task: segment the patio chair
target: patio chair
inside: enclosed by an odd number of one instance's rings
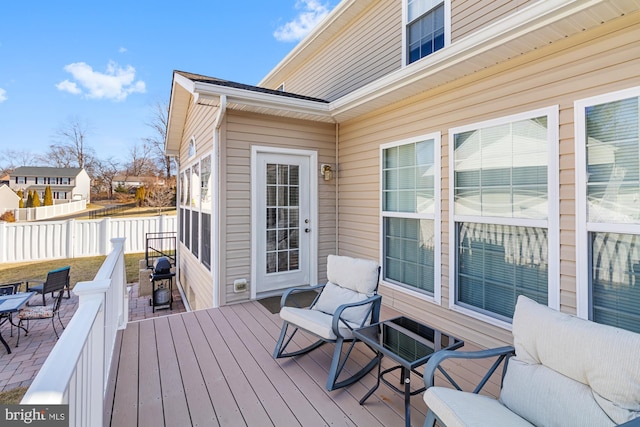
[[[65,327],[60,316],[60,308],[63,296],[63,291],[59,291],[57,295],[55,296],[52,304],[48,306],[36,306],[23,308],[19,310],[16,317],[19,319],[18,325],[18,336],[16,344],[17,348],[18,346],[20,338],[20,328],[25,328],[21,325],[25,321],[27,322],[27,326],[25,330],[25,335],[28,334],[30,320],[44,320],[51,319],[52,324],[56,338],[59,338],[55,325],[55,317],[57,316],[59,322],[63,330]]]
[[[379,321],[381,297],[377,292],[380,268],[376,262],[342,256],[329,255],[327,261],[327,272],[328,282],[323,285],[301,288],[293,288],[284,293],[281,300],[280,318],[284,321],[279,339],[274,350],[273,357],[278,358],[302,355],[326,343],[334,343],[335,347],[326,385],[327,390],[331,391],[351,384],[357,381],[375,367],[379,361],[377,355],[356,373],[345,379],[337,381],[349,356],[357,341],[352,334],[353,330]],[[288,306],[296,293],[313,289],[320,291],[309,307],[304,308]],[[299,330],[309,333],[317,339],[314,343],[303,348],[287,352],[285,350]],[[344,356],[342,350],[345,343],[350,344]],[[287,335],[290,326],[293,330]]]
[[[28,292],[33,291],[37,293],[42,294],[43,306],[46,305],[45,295],[50,292],[53,299],[55,292],[59,291],[63,293],[66,288],[67,294],[66,298],[70,298],[70,286],[69,282],[70,266],[66,266],[55,270],[49,271],[45,280],[44,281],[36,279],[29,279],[25,280],[27,289]],[[34,285],[30,285],[30,283],[38,283]]]
[[[552,309],[523,296],[518,296],[512,327],[514,346],[473,352],[443,351],[435,353],[425,367],[424,376],[425,387],[424,400],[429,408],[424,426],[433,427],[436,421],[442,426],[469,426],[589,426],[640,425],[640,334],[578,318]],[[465,392],[455,383],[457,390],[443,387],[434,387],[434,375],[436,370],[448,375],[441,365],[443,360],[456,359],[456,365],[462,365],[463,359],[480,359],[487,357],[498,357],[487,374],[473,392]],[[479,393],[486,381],[503,359],[504,363],[499,400]]]

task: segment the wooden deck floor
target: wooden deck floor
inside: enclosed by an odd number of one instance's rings
[[[119,337],[109,384],[110,391],[105,406],[106,425],[117,427],[132,426],[306,426],[342,425],[367,426],[404,426],[404,398],[383,384],[362,407],[358,401],[375,382],[375,370],[359,382],[341,390],[327,392],[325,388],[327,369],[330,363],[332,346],[326,345],[304,356],[274,360],[271,355],[281,327],[280,316],[272,314],[256,301],[226,307],[173,315],[130,323]],[[427,409],[420,394],[412,397],[412,425],[422,427]],[[478,364],[462,367],[452,365],[455,378],[463,380],[477,376]],[[353,353],[348,365],[354,369],[368,357],[370,351],[360,342],[362,349]],[[382,319],[392,317],[398,314],[383,307]],[[383,358],[383,368],[392,366],[392,361]],[[413,380],[417,388],[423,382],[414,375]],[[298,334],[301,345],[308,340],[304,335]],[[495,394],[498,385],[494,383],[491,387]],[[466,345],[464,350],[477,349]]]

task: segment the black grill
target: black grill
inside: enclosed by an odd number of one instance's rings
[[[159,280],[168,278],[174,275],[171,271],[171,263],[167,257],[160,257],[155,260],[152,271],[151,280]]]

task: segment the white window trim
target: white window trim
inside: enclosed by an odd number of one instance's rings
[[[548,306],[559,311],[560,299],[560,265],[559,261],[560,251],[559,236],[560,232],[559,223],[559,105],[547,107],[449,129],[449,280],[449,308],[454,311],[504,329],[511,330],[512,324],[456,304],[456,222],[472,222],[548,228]],[[516,218],[486,217],[455,215],[454,206],[454,136],[459,133],[528,119],[540,116],[547,116],[548,162],[548,203],[549,211],[547,220],[536,220]]]
[[[379,193],[380,197],[379,202],[380,209],[379,228],[380,243],[379,248],[379,256],[380,264],[384,269],[384,217],[391,217],[426,219],[432,219],[434,223],[434,289],[433,296],[414,290],[409,287],[401,286],[384,280],[384,270],[381,275],[381,283],[390,288],[425,301],[441,305],[442,282],[441,277],[441,208],[441,132],[436,132],[380,145],[379,153],[380,165]],[[434,214],[403,213],[397,212],[383,214],[383,166],[382,162],[384,150],[390,148],[407,144],[422,142],[430,139],[434,140]]]
[[[402,26],[401,30],[402,38],[402,68],[409,66],[421,61],[424,57],[410,64],[407,63],[407,55],[408,51],[407,42],[408,44],[407,36],[408,14],[408,0],[402,0]],[[445,38],[445,42],[444,46],[441,50],[445,50],[451,43],[451,0],[443,0],[444,6],[444,14],[445,30],[444,34]],[[437,51],[428,56],[436,55]]]
[[[576,290],[577,316],[588,320],[590,311],[590,278],[589,241],[588,236],[589,232],[610,232],[624,234],[640,234],[640,224],[587,223],[587,201],[586,186],[587,182],[586,169],[586,125],[585,112],[587,107],[634,97],[640,97],[640,86],[621,90],[574,101],[575,150],[576,192]]]

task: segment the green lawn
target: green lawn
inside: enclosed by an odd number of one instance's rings
[[[0,264],[0,283],[10,283],[27,279],[45,279],[48,271],[67,266],[71,266],[70,275],[71,288],[79,281],[92,281],[107,256],[98,256],[96,257],[89,257],[31,262],[4,264]],[[127,283],[137,282],[139,277],[139,260],[144,258],[144,253],[137,254],[126,254],[125,259]]]

